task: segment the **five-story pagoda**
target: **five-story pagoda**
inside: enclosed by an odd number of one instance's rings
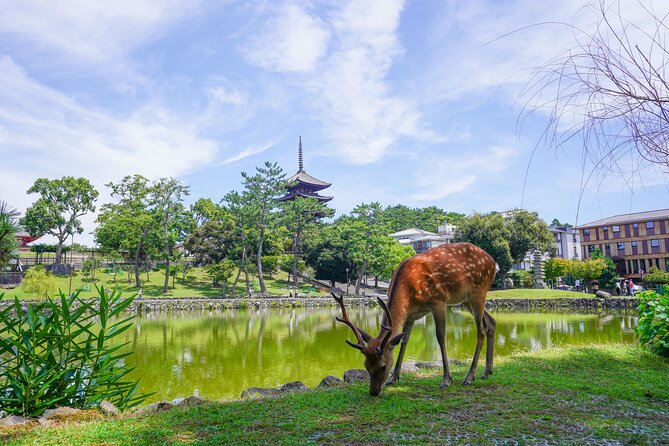
[[[288,186],[286,195],[277,199],[283,201],[293,200],[297,197],[314,198],[323,203],[332,200],[333,196],[324,196],[317,193],[317,192],[327,188],[332,184],[317,179],[305,172],[303,166],[303,153],[301,136],[300,135],[298,150],[298,169],[297,173],[287,179]]]

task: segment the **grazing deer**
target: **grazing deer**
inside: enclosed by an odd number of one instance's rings
[[[445,346],[445,306],[462,305],[473,315],[477,329],[477,343],[471,366],[462,384],[467,385],[473,382],[484,337],[487,337],[486,364],[482,379],[492,375],[494,338],[496,322],[485,309],[486,294],[492,283],[496,272],[496,264],[492,257],[480,248],[467,242],[441,245],[404,261],[395,272],[389,286],[387,306],[381,298],[377,298],[385,313],[379,336],[373,337],[358,328],[349,320],[342,297],[332,295],[341,307],[342,317],[336,319],[352,328],[358,343],[346,342],[363,353],[365,357],[364,364],[370,376],[370,395],[377,396],[381,393],[383,384],[392,385],[398,382],[404,353],[415,321],[432,312],[435,321],[436,335],[441,352],[443,367],[443,378],[440,388],[448,387],[452,381]],[[402,344],[392,376],[388,379],[393,363],[393,348],[401,342]]]

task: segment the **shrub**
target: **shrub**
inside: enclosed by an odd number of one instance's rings
[[[36,297],[48,297],[53,294],[57,286],[57,282],[53,275],[46,271],[43,265],[35,265],[27,270],[24,276],[22,284],[25,291],[30,293],[34,293]]]
[[[638,293],[637,296],[640,300],[638,307],[638,312],[639,318],[636,330],[640,343],[661,356],[669,357],[669,286],[663,286],[663,295],[653,291],[646,291]]]
[[[509,271],[509,275],[512,279],[516,288],[533,288],[534,284],[534,276],[531,271],[519,270],[514,270],[510,272]]]
[[[16,297],[14,304],[0,310],[0,408],[9,413],[29,417],[38,416],[51,407],[66,405],[72,407],[85,409],[99,405],[102,400],[109,400],[122,410],[140,404],[148,395],[137,394],[138,381],[128,381],[125,376],[132,370],[126,366],[122,360],[131,353],[120,353],[120,349],[128,344],[111,341],[131,327],[134,316],[124,317],[120,314],[128,307],[134,298],[123,299],[118,291],[108,292],[98,287],[98,309],[89,301],[80,300],[77,291],[68,297],[61,292],[58,300],[47,299],[43,302],[29,304],[25,311]]]

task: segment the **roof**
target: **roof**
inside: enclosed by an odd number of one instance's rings
[[[445,237],[437,235],[426,235],[428,236],[421,237],[414,240],[413,239],[414,242],[423,241],[445,241],[449,240]]]
[[[577,229],[602,226],[617,224],[625,224],[643,221],[665,219],[669,219],[669,209],[663,209],[659,210],[647,211],[642,212],[617,215],[580,225],[576,227]]]
[[[329,183],[319,180],[308,174],[304,171],[299,171],[295,174],[286,180],[287,182],[292,183],[296,182],[309,184],[313,186],[317,186],[318,187],[313,189],[317,190],[323,189],[332,185]]]
[[[397,238],[401,238],[413,236],[424,235],[424,236],[431,235],[436,235],[436,234],[426,231],[414,228],[410,228],[412,229],[408,229],[396,232],[397,233],[390,234],[391,237]]]
[[[277,201],[285,201],[292,200],[295,196],[306,198],[314,198],[322,202],[326,202],[332,200],[333,196],[323,196],[316,193],[310,194],[302,192],[291,192],[286,195],[277,199]]]

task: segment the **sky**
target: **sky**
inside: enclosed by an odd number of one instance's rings
[[[499,0],[443,1],[417,0],[295,1],[119,0],[111,3],[67,0],[53,2],[0,0],[0,197],[22,212],[38,197],[25,193],[37,178],[86,177],[100,192],[98,205],[111,199],[105,184],[135,173],[151,178],[175,177],[190,186],[189,203],[206,196],[217,202],[229,191],[241,189],[241,172],[251,172],[266,161],[278,162],[289,176],[297,170],[298,136],[303,139],[305,171],[333,185],[323,193],[335,196],[330,204],[339,215],[348,213],[359,203],[377,201],[383,205],[434,206],[460,213],[500,211],[521,207],[537,212],[549,224],[554,217],[564,222],[580,224],[614,215],[669,207],[669,177],[657,167],[642,165],[635,175],[598,170],[589,178],[593,166],[584,161],[578,140],[557,149],[548,147],[542,137],[549,118],[545,112],[523,113],[533,101],[522,93],[539,67],[576,44],[568,23],[588,30],[596,19],[583,0]],[[85,233],[73,241],[92,246],[95,214],[83,217]],[[645,26],[636,1],[622,0],[621,9]],[[622,162],[636,168],[638,160],[632,158]],[[653,8],[669,8],[667,2],[657,2]]]

